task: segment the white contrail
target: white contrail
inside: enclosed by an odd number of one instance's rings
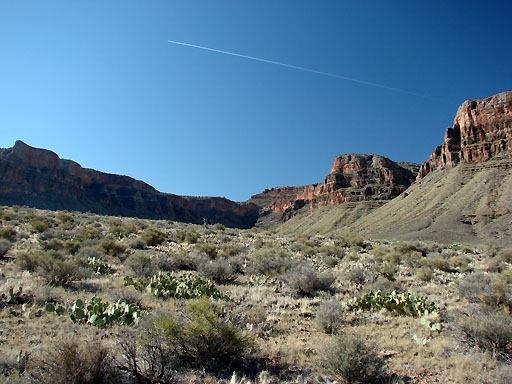
[[[425,95],[376,83],[370,82],[349,77],[330,73],[312,69],[280,62],[259,58],[227,51],[206,47],[187,43],[170,40],[168,40],[169,43],[191,47],[214,52],[220,53],[243,58],[281,66],[294,69],[322,75],[371,86],[377,87],[389,90],[403,93],[433,100],[439,100]]]

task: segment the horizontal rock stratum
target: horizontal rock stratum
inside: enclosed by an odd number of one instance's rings
[[[264,209],[276,212],[283,212],[297,205],[309,204],[311,208],[315,208],[352,202],[389,200],[401,194],[414,180],[419,166],[411,163],[396,163],[385,157],[377,155],[357,154],[344,154],[335,158],[330,171],[323,183],[313,184],[305,186],[272,188],[251,197],[249,201],[259,205]]]
[[[0,149],[0,204],[11,205],[25,205],[45,209],[58,209],[86,211],[102,214],[157,219],[166,219],[201,224],[205,221],[209,223],[221,223],[229,227],[248,228],[253,226],[258,217],[258,207],[250,203],[239,204],[224,198],[216,197],[191,197],[162,193],[142,181],[130,177],[105,173],[90,169],[83,168],[77,163],[70,160],[60,159],[58,155],[48,150],[35,148],[17,140],[13,148]]]
[[[418,176],[418,180],[424,178],[429,172],[446,166],[453,167],[460,163],[482,163],[490,159],[512,158],[512,90],[481,99],[468,100],[461,104],[455,117],[453,127],[447,128],[443,144],[437,147],[427,160],[421,166]]]

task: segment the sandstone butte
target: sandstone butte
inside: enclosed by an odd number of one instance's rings
[[[455,166],[460,163],[483,163],[492,159],[512,159],[512,91],[508,91],[485,98],[465,101],[459,107],[452,127],[447,128],[443,144],[437,147],[427,160],[421,166],[417,177],[418,181],[422,179],[429,173],[437,169]]]
[[[250,203],[237,203],[221,197],[191,197],[162,193],[142,181],[126,176],[110,174],[84,168],[74,161],[62,159],[56,154],[48,150],[35,148],[17,140],[13,148],[0,149],[0,205],[25,205],[45,209],[60,209],[86,211],[102,214],[157,219],[166,219],[201,224],[205,221],[209,223],[221,223],[229,227],[251,228],[258,218],[258,207]]]
[[[300,208],[308,203],[312,209],[331,205],[339,205],[350,202],[389,200],[401,194],[414,180],[419,166],[411,163],[396,163],[385,157],[377,155],[355,154],[345,154],[335,158],[330,171],[323,183],[313,184],[305,186],[272,188],[251,197],[248,201],[259,205],[264,211],[283,212],[292,208]]]

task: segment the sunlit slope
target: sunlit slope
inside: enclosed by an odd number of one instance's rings
[[[512,223],[512,160],[493,160],[483,164],[473,165],[462,164],[455,167],[432,172],[420,182],[414,184],[404,193],[393,200],[351,224],[350,230],[374,237],[404,239],[426,239],[447,242],[493,242],[504,244],[512,243],[511,231]]]

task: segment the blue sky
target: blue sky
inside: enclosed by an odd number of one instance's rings
[[[442,140],[445,128],[451,125],[459,104],[466,99],[485,97],[512,88],[512,55],[509,25],[512,7],[508,1],[312,1],[289,0],[271,1],[162,1],[5,1],[0,2],[0,147],[11,147],[18,138],[33,146],[49,149],[88,168],[140,178],[163,192],[203,196],[223,196],[240,202],[268,187],[319,183],[328,174],[333,157],[345,153],[376,153],[398,161],[423,162]],[[417,96],[284,67],[168,43],[170,39],[345,76],[425,95]]]

